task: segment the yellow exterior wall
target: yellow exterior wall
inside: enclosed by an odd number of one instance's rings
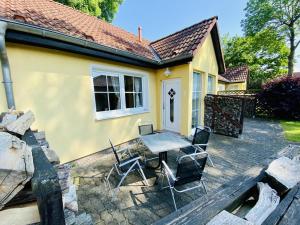
[[[241,82],[237,83],[234,83],[226,84],[226,90],[246,90],[247,88],[247,83],[245,82]]]
[[[157,129],[162,129],[162,80],[179,78],[181,82],[181,118],[180,133],[186,136],[190,135],[192,118],[192,97],[193,71],[201,72],[203,81],[202,94],[201,122],[203,123],[204,113],[204,98],[207,92],[207,80],[208,74],[215,76],[215,84],[214,91],[217,92],[217,82],[218,67],[210,34],[201,47],[197,51],[192,62],[169,68],[172,74],[168,77],[164,76],[165,69],[153,70],[109,61],[60,51],[18,44],[7,43],[7,50],[11,69],[16,106],[18,110],[32,110],[37,118],[32,129],[45,130],[47,138],[51,146],[58,154],[62,162],[67,162],[91,154],[109,147],[108,139],[111,138],[114,144],[119,144],[138,137],[138,123],[152,122]],[[95,120],[94,104],[93,99],[94,98],[91,75],[91,66],[107,66],[149,74],[149,112],[145,113],[104,120]],[[3,84],[0,89],[0,111],[7,111]]]
[[[218,93],[217,92],[218,86],[218,66],[214,48],[212,40],[211,35],[208,35],[208,36],[201,47],[197,50],[196,54],[191,64],[190,74],[191,78],[192,76],[193,71],[202,73],[202,86],[201,107],[201,116],[200,120],[203,125],[204,123],[204,99],[207,93],[207,87],[208,75],[213,75],[214,77],[215,84],[214,85],[214,94]],[[191,128],[191,113],[189,114],[190,118],[189,125]],[[192,111],[192,104],[190,104],[190,112],[193,112]],[[192,88],[192,78],[190,81],[190,85]]]
[[[62,162],[70,161],[109,147],[108,138],[111,138],[116,145],[138,137],[138,123],[145,121],[151,121],[156,128],[157,122],[157,93],[156,89],[157,83],[155,71],[89,57],[48,49],[8,43],[7,48],[12,75],[14,92],[16,104],[18,110],[32,110],[37,118],[33,128],[46,131],[46,135],[51,147],[57,152]],[[91,65],[108,65],[126,69],[132,69],[149,73],[149,87],[150,91],[149,106],[150,112],[112,119],[96,121],[93,103],[93,95],[91,73]],[[0,85],[1,111],[7,111],[3,85]]]

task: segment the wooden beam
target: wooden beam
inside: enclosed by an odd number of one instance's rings
[[[55,170],[46,157],[43,151],[39,145],[32,131],[28,130],[23,137],[23,139],[27,144],[32,146],[32,152],[35,171],[31,180],[32,190],[37,200],[41,222],[41,224],[46,225],[53,225],[51,224],[60,225],[65,225],[64,213],[63,208],[62,198],[62,194],[57,174]]]

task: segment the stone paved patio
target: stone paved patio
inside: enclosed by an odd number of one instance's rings
[[[129,176],[116,198],[112,198],[104,182],[104,177],[110,169],[114,160],[112,154],[97,153],[89,157],[81,159],[74,163],[72,174],[74,178],[74,182],[78,185],[78,189],[77,193],[78,197],[79,209],[91,214],[94,220],[95,224],[150,224],[159,219],[169,214],[174,210],[170,192],[166,189],[161,191],[158,185],[153,185],[156,175],[155,171],[149,169],[145,170],[146,175],[151,185],[148,187],[143,184],[138,174],[133,174]],[[244,133],[239,139],[213,134],[211,137],[208,150],[216,167],[207,166],[205,172],[204,178],[208,191],[214,191],[221,185],[250,169],[255,169],[260,167],[260,163],[287,145],[283,137],[281,126],[276,122],[254,119],[246,119],[244,126]],[[179,208],[203,195],[205,191],[200,189],[175,196]],[[173,151],[168,154],[169,163],[175,162],[177,152]],[[116,185],[118,180],[115,175],[112,179],[112,185]]]

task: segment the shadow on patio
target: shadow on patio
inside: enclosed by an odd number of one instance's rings
[[[144,169],[147,178],[151,186],[144,186],[141,178],[137,172],[130,175],[126,178],[118,193],[116,198],[112,198],[110,193],[104,182],[104,176],[106,176],[115,160],[112,154],[102,154],[98,153],[77,161],[73,169],[72,174],[75,182],[78,186],[77,196],[78,195],[79,210],[83,210],[91,214],[94,220],[95,224],[150,224],[174,211],[174,207],[169,189],[160,190],[160,185],[154,185],[159,170]],[[281,127],[277,122],[252,119],[245,121],[244,133],[239,139],[213,134],[210,140],[208,150],[216,167],[212,167],[207,164],[203,178],[207,186],[208,192],[214,191],[223,184],[250,169],[260,169],[260,164],[266,158],[283,148],[286,144],[283,138]],[[175,194],[176,203],[179,208],[204,195],[204,189],[200,188],[181,194]],[[168,160],[170,164],[175,164],[178,151],[175,150],[168,153]],[[111,185],[116,186],[119,178],[114,174],[111,178]]]

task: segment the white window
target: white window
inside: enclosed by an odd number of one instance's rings
[[[214,76],[210,75],[208,75],[207,91],[208,94],[214,94]]]
[[[148,98],[147,100],[148,92],[148,80],[146,75],[133,74],[129,74],[126,70],[123,74],[123,72],[107,72],[93,71],[92,75],[93,79],[94,98],[96,114],[96,119],[105,119],[112,118],[134,114],[148,112]]]
[[[192,102],[192,128],[195,128],[199,126],[200,125],[201,111],[201,105],[202,87],[202,76],[200,73],[196,72],[194,72],[193,75],[193,83]]]

